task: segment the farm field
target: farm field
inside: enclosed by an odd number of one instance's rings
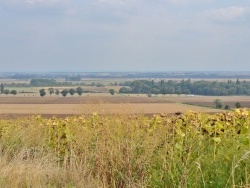
[[[38,114],[49,114],[54,115],[52,114],[58,115],[62,114],[63,115],[67,114],[69,115],[86,114],[90,114],[94,112],[97,112],[101,114],[125,113],[128,114],[149,114],[168,113],[173,114],[171,113],[181,112],[183,113],[189,110],[200,112],[204,112],[211,113],[220,112],[220,110],[216,109],[202,107],[198,107],[189,105],[182,104],[168,103],[128,103],[126,104],[78,104],[80,105],[74,104],[0,104],[0,109],[1,114],[31,114],[29,115]]]
[[[100,94],[99,96],[95,94],[91,96],[73,97],[18,97],[16,96],[12,97],[4,96],[0,97],[0,114],[3,115],[9,114],[14,115],[19,115],[23,114],[28,115],[38,114],[47,115],[63,115],[63,116],[67,115],[90,114],[94,112],[97,112],[101,114],[125,113],[126,114],[153,114],[162,113],[173,114],[177,112],[183,113],[189,110],[200,112],[213,113],[220,112],[223,110],[192,105],[183,104],[179,102],[177,97],[146,97],[145,95],[123,96],[113,96],[105,94]],[[185,102],[184,97],[182,100]]]
[[[194,105],[203,106],[213,107],[214,105],[213,101],[216,99],[220,99],[224,104],[224,105],[228,105],[232,108],[236,107],[235,106],[236,101],[237,102],[241,103],[241,106],[244,107],[249,108],[250,106],[250,96],[192,96],[185,96],[181,97],[174,97],[168,100],[172,101]]]
[[[116,86],[98,87],[91,86],[87,88],[92,91],[81,96],[69,94],[65,97],[47,94],[43,98],[38,95],[39,88],[26,88],[30,93],[19,93],[15,96],[11,95],[0,95],[0,128],[1,132],[0,173],[0,186],[9,187],[82,187],[83,183],[87,187],[234,187],[249,187],[250,179],[247,174],[250,172],[249,127],[250,112],[246,109],[226,110],[214,109],[214,99],[220,99],[224,104],[234,108],[236,102],[240,102],[243,107],[250,107],[250,96],[218,96],[214,97],[208,96],[178,95],[153,95],[149,97],[145,94],[120,94],[110,95],[109,88],[117,90],[120,88]],[[61,90],[68,87],[57,87]]]

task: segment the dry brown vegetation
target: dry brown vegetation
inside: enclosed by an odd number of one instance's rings
[[[250,181],[250,147],[249,128],[250,112],[244,109],[238,109],[227,113],[209,114],[189,112],[185,114],[170,117],[161,115],[148,116],[138,115],[102,115],[95,113],[89,116],[73,116],[62,119],[53,117],[49,119],[38,116],[7,120],[0,119],[0,187],[14,188],[41,187],[89,188],[94,187],[117,187],[121,188],[132,187],[169,187],[173,188],[194,187],[235,187],[249,187]]]

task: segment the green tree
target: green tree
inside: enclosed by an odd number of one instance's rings
[[[48,92],[49,92],[51,98],[51,94],[53,94],[55,92],[54,89],[55,88],[48,88]]]
[[[58,96],[60,93],[59,89],[56,89],[55,92],[56,95]]]
[[[18,94],[17,93],[17,91],[15,90],[11,90],[11,92],[10,93],[14,95]]]
[[[72,97],[76,92],[75,89],[70,89],[69,92]]]
[[[119,93],[131,93],[132,89],[131,91],[131,88],[126,87],[122,87],[119,89]]]
[[[84,90],[80,87],[79,86],[76,90],[76,92],[80,97],[82,95],[83,91]]]
[[[240,82],[238,78],[236,81],[236,84],[240,84]]]
[[[111,95],[114,95],[115,91],[114,89],[110,89],[109,92]]]
[[[151,89],[151,93],[157,95],[161,92],[160,89],[154,87]]]
[[[167,93],[167,89],[168,88],[164,87],[161,89],[161,94],[165,96]]]
[[[5,89],[4,92],[5,96],[6,95],[10,94],[10,90],[9,89]]]
[[[1,94],[5,93],[4,92],[4,84],[1,83]]]
[[[229,105],[225,105],[224,109],[229,110],[230,108],[230,106]]]
[[[41,97],[44,97],[46,94],[45,89],[40,89],[39,92]]]
[[[223,104],[221,100],[220,99],[216,99],[214,100],[215,108],[220,109],[223,107]]]
[[[98,82],[96,85],[96,87],[104,87],[105,85],[101,83]]]
[[[241,108],[241,103],[237,102],[235,104],[236,109],[237,108]]]
[[[61,93],[65,98],[69,92],[67,89],[65,89],[61,91]]]
[[[35,87],[40,87],[53,86],[57,85],[57,84],[56,80],[52,79],[31,79],[30,84],[30,86]]]
[[[177,88],[176,86],[175,92],[176,94],[181,95],[182,91],[180,86],[178,86]]]
[[[171,86],[167,88],[167,93],[172,95],[173,94],[175,93],[175,88]]]

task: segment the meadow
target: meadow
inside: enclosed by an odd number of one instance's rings
[[[43,118],[39,115],[14,119],[0,119],[0,187],[9,187],[13,188],[28,187],[118,187],[188,187],[192,188],[205,187],[217,188],[232,187],[249,187],[250,183],[250,112],[245,109],[239,109],[225,113],[212,114],[190,112],[177,116],[169,116],[162,114],[150,116],[130,114],[121,114],[103,115],[95,112],[91,115],[72,116],[64,118]]]

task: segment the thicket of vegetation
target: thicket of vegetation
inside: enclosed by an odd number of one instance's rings
[[[12,120],[6,120],[0,119],[0,184],[4,187],[193,187],[218,187],[248,187],[250,183],[250,112],[243,109],[239,109],[230,112],[212,115],[191,112],[178,116],[155,115],[151,117],[130,115],[99,115],[95,113],[91,116],[68,117],[64,119],[53,118],[45,119],[39,116]]]
[[[72,96],[76,93],[80,96],[83,94],[84,90],[80,87],[75,88],[77,89],[70,88],[72,89],[63,89],[62,91],[58,90],[60,89],[48,88],[48,93],[49,91],[50,97],[54,92],[57,96],[61,93],[62,96],[66,97],[68,93]],[[44,89],[40,89],[39,92],[41,97],[44,97],[46,94],[46,90]],[[89,91],[84,91],[86,92],[87,92]]]
[[[29,86],[34,87],[43,87],[58,86],[69,86],[74,85],[70,82],[58,82],[54,79],[31,79]]]
[[[198,81],[192,82],[189,80],[179,82],[170,80],[168,81],[161,80],[160,82],[149,81],[145,80],[138,80],[130,82],[125,82],[120,84],[127,87],[120,88],[119,93],[133,93],[156,94],[164,94],[162,95],[170,94],[190,94],[201,95],[216,96],[239,95],[250,95],[250,82],[245,81],[241,81],[237,79],[235,82],[228,80],[228,82],[223,82],[213,81],[215,82],[207,81]]]

